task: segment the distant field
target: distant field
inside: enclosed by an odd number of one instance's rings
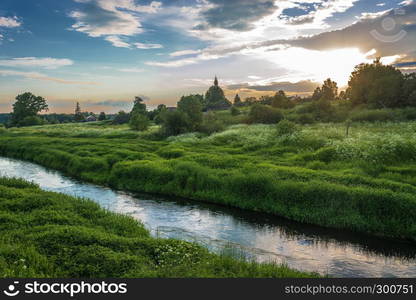
[[[158,128],[154,126],[149,131],[142,133],[132,131],[126,126],[115,126],[97,123],[54,125],[6,130],[0,128],[0,155],[29,160],[84,180],[127,190],[179,196],[278,215],[297,221],[330,227],[363,232],[374,235],[416,241],[416,122],[353,123],[346,137],[346,124],[319,124],[299,126],[296,130],[286,133],[278,132],[275,125],[233,125],[223,132],[207,136],[199,134],[188,134],[164,140],[157,135]]]

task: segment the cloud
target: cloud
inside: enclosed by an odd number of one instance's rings
[[[5,27],[9,28],[20,27],[22,23],[19,21],[17,17],[0,17],[0,27]]]
[[[10,70],[1,70],[0,68],[0,76],[17,76],[26,78],[31,79],[33,79],[45,81],[50,81],[63,84],[78,85],[98,85],[98,83],[94,82],[74,81],[57,78],[49,77],[43,74],[36,72],[26,72]]]
[[[365,53],[376,48],[376,56],[392,56],[400,54],[406,55],[414,51],[416,43],[416,3],[412,3],[401,10],[390,10],[374,14],[363,14],[360,20],[354,24],[343,29],[319,34],[314,36],[301,38],[284,42],[292,46],[301,47],[314,50],[323,50],[356,47]],[[281,43],[284,41],[275,41],[275,43]]]
[[[0,66],[15,67],[39,67],[47,69],[56,69],[60,67],[72,65],[73,61],[69,59],[63,59],[49,58],[51,57],[46,58],[26,57],[20,58],[15,58],[4,60],[0,60]]]
[[[206,29],[212,27],[240,31],[246,31],[252,29],[253,27],[252,23],[259,20],[265,16],[270,15],[277,9],[273,0],[209,0],[209,4],[213,5],[201,14],[205,18],[205,22],[198,25],[196,29]]]
[[[227,54],[221,56],[213,52],[211,53],[210,51],[206,51],[194,57],[162,62],[151,61],[145,62],[146,65],[153,66],[170,68],[179,67],[195,64],[201,61],[205,61],[215,59],[217,59],[221,57],[227,56]]]
[[[132,101],[118,100],[103,100],[105,101],[94,102],[90,101],[82,102],[83,105],[88,107],[93,106],[102,106],[117,107],[119,108],[124,107],[128,107],[132,105]]]
[[[325,21],[337,13],[341,13],[345,12],[353,6],[359,0],[329,0],[325,1],[321,0],[314,1],[310,1],[314,4],[314,9],[307,14],[293,17],[282,16],[282,18],[287,20],[287,24],[294,25],[306,25],[305,28],[317,28],[328,27]],[[309,4],[309,1],[305,2]]]
[[[134,73],[140,73],[144,71],[144,69],[138,68],[124,68],[123,69],[119,69],[117,70],[121,72]]]
[[[201,53],[201,50],[180,50],[182,51],[178,51],[168,54],[172,57],[176,57],[192,55]]]
[[[152,44],[138,43],[134,43],[134,46],[139,49],[159,49],[163,48],[163,45],[159,44]]]
[[[308,80],[296,82],[295,83],[289,82],[275,82],[264,85],[251,85],[248,83],[238,84],[232,85],[228,85],[227,88],[231,90],[248,89],[258,91],[276,91],[283,90],[286,92],[301,93],[305,93],[312,92],[321,84]]]
[[[104,38],[106,39],[104,40],[111,42],[113,46],[121,48],[130,48],[130,44],[123,41],[120,37],[116,36],[108,36]]]
[[[339,30],[324,32],[319,34],[291,39],[271,39],[255,42],[237,43],[231,46],[220,44],[203,49],[194,56],[165,62],[147,62],[148,65],[163,67],[180,67],[197,63],[203,61],[225,57],[236,54],[252,55],[258,57],[274,57],[271,55],[267,55],[267,52],[277,52],[293,48],[300,48],[317,51],[325,51],[341,49],[358,49],[365,54],[375,49],[377,51],[372,56],[392,57],[400,54],[401,59],[406,58],[409,54],[414,53],[414,45],[416,45],[416,4],[413,0],[409,5],[404,6],[402,10],[389,10],[373,14],[364,14],[356,23]],[[326,5],[327,9],[333,12],[344,10],[354,1],[347,0],[344,2],[335,0]],[[326,11],[325,16],[331,15]],[[394,28],[387,27],[392,25]]]
[[[147,5],[136,5],[134,0],[73,0],[83,5],[82,9],[71,11],[69,16],[75,19],[76,23],[71,26],[73,30],[84,33],[92,37],[100,37],[105,36],[107,41],[109,41],[116,47],[127,47],[128,43],[120,39],[120,36],[131,36],[142,33],[143,29],[138,14],[141,13],[156,13],[161,7],[161,2],[154,1]]]

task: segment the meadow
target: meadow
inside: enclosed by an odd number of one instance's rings
[[[304,223],[365,233],[392,239],[416,241],[416,126],[416,122],[352,122],[347,130],[345,123],[319,123],[293,126],[287,122],[282,122],[278,125],[231,125],[224,131],[210,135],[191,133],[168,138],[160,137],[157,125],[144,132],[135,132],[124,126],[114,126],[104,122],[39,126],[23,128],[2,129],[0,133],[0,155],[28,160],[59,171],[79,179],[123,190],[177,196],[276,215]]]
[[[34,184],[18,179],[0,177],[0,278],[110,278],[142,278],[149,277],[156,278],[167,277],[171,278],[188,277],[228,277],[265,277],[269,278],[288,277],[317,277],[317,274],[299,272],[282,265],[270,264],[260,264],[224,254],[220,255],[210,253],[204,248],[195,244],[177,240],[153,238],[142,224],[129,217],[106,211],[92,201],[44,191]]]

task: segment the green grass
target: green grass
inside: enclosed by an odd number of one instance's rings
[[[152,238],[142,224],[129,217],[106,211],[91,201],[50,192],[43,191],[37,186],[19,179],[0,178],[0,278],[17,277],[23,278],[32,277],[98,278],[143,277],[270,277],[315,277],[319,275],[292,270],[287,267],[273,264],[261,264],[236,259],[230,256],[213,254],[196,244],[170,239]]]
[[[148,132],[140,133],[131,131],[127,128],[99,124],[81,124],[55,125],[5,130],[0,135],[0,155],[29,160],[84,180],[125,190],[155,193],[178,196],[277,215],[301,222],[354,231],[390,238],[416,242],[416,122],[376,123],[353,123],[347,138],[345,124],[319,124],[300,126],[283,135],[274,125],[233,125],[223,132],[208,136],[191,134],[159,140],[154,126]]]

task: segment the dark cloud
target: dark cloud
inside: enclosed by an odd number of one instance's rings
[[[134,99],[130,100],[105,100],[96,102],[92,101],[87,101],[83,103],[87,106],[99,106],[118,107],[128,107],[133,105]],[[152,100],[148,97],[143,95],[139,95],[139,97],[143,99],[145,101],[149,101]]]
[[[311,15],[303,15],[305,16],[301,16],[290,18],[288,19],[287,23],[291,25],[301,25],[311,23],[315,22],[314,21],[315,17]]]
[[[238,31],[246,31],[252,29],[252,23],[264,17],[273,13],[277,8],[274,4],[274,0],[210,0],[209,2],[216,6],[202,13],[206,23],[198,25],[195,29],[205,29],[211,27],[221,28]]]
[[[117,100],[103,100],[105,101],[93,102],[88,102],[84,104],[87,106],[102,106],[119,107],[126,107],[130,105],[132,105],[133,101]]]
[[[416,67],[416,62],[414,61],[410,62],[405,62],[396,64],[396,67],[401,67],[399,68],[406,67]]]
[[[244,89],[248,89],[258,91],[268,91],[272,92],[282,90],[287,91],[285,92],[302,93],[313,92],[315,88],[321,84],[307,80],[303,80],[305,81],[300,81],[295,83],[287,82],[277,82],[271,83],[267,85],[250,85],[247,83],[231,85],[227,86],[228,89],[233,90]]]

